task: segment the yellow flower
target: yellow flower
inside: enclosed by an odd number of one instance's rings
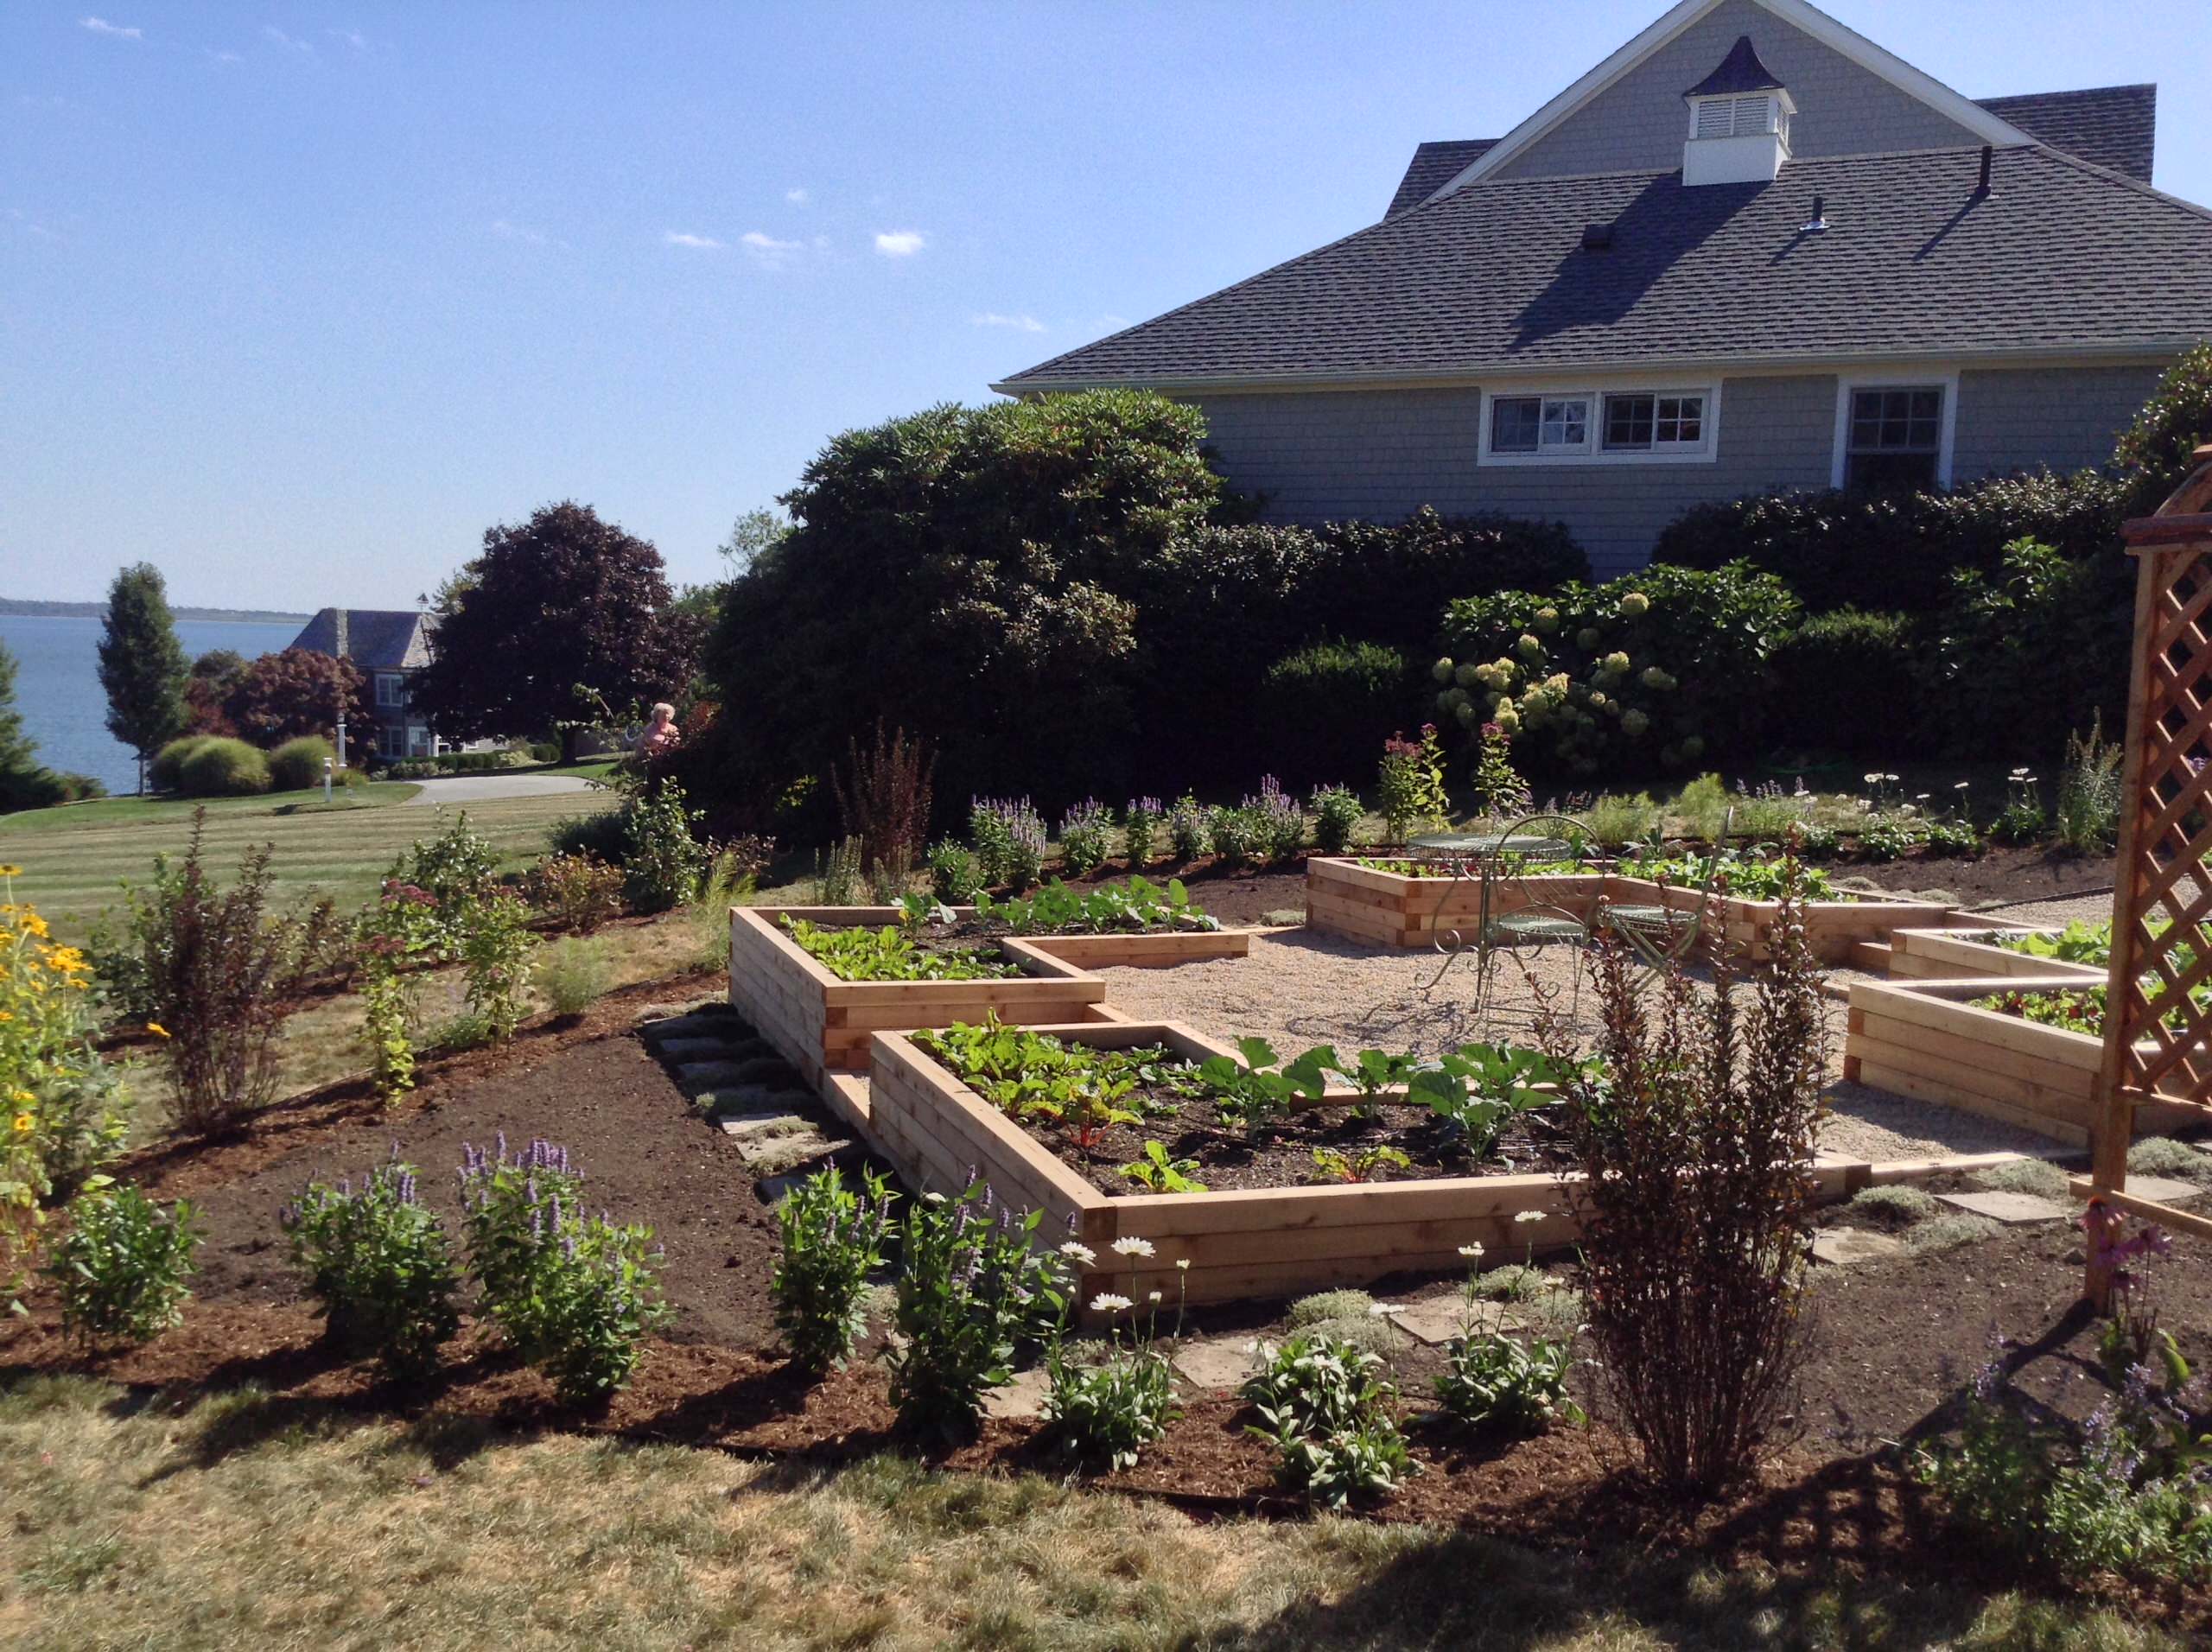
[[[0,864],[0,877],[13,877],[22,875],[22,868],[18,866],[11,864]]]
[[[145,1027],[148,1032],[163,1039],[168,1039],[173,1036],[158,1022],[149,1021]]]
[[[35,1121],[29,1113],[20,1113],[14,1117],[13,1128],[16,1134],[29,1134],[35,1127]]]
[[[18,1089],[11,1093],[10,1100],[21,1104],[28,1105],[35,1102],[36,1098],[33,1093],[26,1090]]]

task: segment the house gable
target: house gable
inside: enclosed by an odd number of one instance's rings
[[[1799,157],[1879,153],[2030,141],[2002,120],[1797,0],[1688,0],[1471,162],[1446,187],[1483,178],[1529,178],[1607,172],[1669,170],[1680,164],[1686,125],[1683,91],[1704,79],[1745,36],[1796,99],[1790,149]]]

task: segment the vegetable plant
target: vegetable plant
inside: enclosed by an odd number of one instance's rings
[[[1224,1123],[1256,1140],[1264,1137],[1301,1096],[1317,1102],[1325,1095],[1326,1074],[1332,1052],[1325,1046],[1308,1051],[1287,1065],[1266,1039],[1248,1037],[1238,1040],[1239,1059],[1216,1056],[1198,1064],[1198,1078],[1210,1094]]]
[[[1192,1159],[1171,1159],[1166,1147],[1159,1141],[1147,1139],[1142,1147],[1143,1158],[1122,1167],[1120,1174],[1154,1193],[1173,1194],[1205,1191],[1207,1185],[1192,1178],[1198,1164]]]
[[[1364,816],[1363,805],[1355,792],[1343,786],[1317,787],[1309,802],[1315,820],[1314,831],[1316,848],[1325,855],[1342,855],[1350,847],[1352,836]]]
[[[1350,1183],[1363,1183],[1376,1179],[1380,1172],[1386,1167],[1405,1170],[1411,1169],[1411,1160],[1397,1148],[1383,1145],[1373,1145],[1348,1153],[1332,1148],[1315,1148],[1312,1156],[1319,1173],[1325,1179]]]
[[[1459,1138],[1468,1155],[1479,1160],[1492,1152],[1505,1126],[1516,1117],[1553,1104],[1556,1097],[1535,1086],[1563,1083],[1575,1069],[1534,1050],[1477,1043],[1465,1045],[1421,1067],[1409,1081],[1408,1100],[1427,1104]]]
[[[417,1198],[416,1167],[398,1161],[396,1144],[391,1161],[365,1172],[358,1191],[346,1178],[335,1187],[314,1181],[281,1216],[296,1261],[308,1274],[309,1292],[323,1304],[329,1337],[340,1346],[375,1355],[389,1375],[397,1377],[418,1375],[435,1365],[440,1345],[458,1330],[458,1277],[440,1221]]]
[[[793,941],[839,979],[849,982],[894,982],[1001,979],[1021,975],[1020,966],[997,957],[995,948],[973,947],[933,950],[918,946],[912,937],[894,926],[826,928],[786,915],[781,922]]]
[[[1123,881],[1105,883],[1078,893],[1057,879],[1032,896],[995,899],[980,892],[975,899],[977,918],[1002,923],[1017,934],[1082,932],[1139,932],[1161,930],[1215,931],[1220,923],[1193,903],[1181,880],[1170,880],[1164,889],[1135,874]]]

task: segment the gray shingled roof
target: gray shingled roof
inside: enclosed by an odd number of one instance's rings
[[[2144,84],[1980,99],[1980,106],[2040,141],[2146,183],[2152,181],[2155,149],[2156,85]]]
[[[2094,348],[2161,350],[2212,333],[2212,213],[2047,148],[2023,146],[1997,151],[1991,196],[1975,197],[1979,149],[1793,160],[1774,183],[1684,187],[1678,172],[1483,181],[1408,212],[1146,323],[1067,353],[1002,381],[1007,391],[1111,384],[1189,384],[1223,380],[1370,378],[1635,363],[1791,361],[1866,354],[1893,356]],[[1583,226],[1614,223],[1611,251],[1579,251]],[[1802,233],[1814,195],[1824,196],[1827,233]]]
[[[1494,138],[1473,140],[1424,142],[1419,145],[1385,213],[1388,219],[1420,204],[1500,140]]]
[[[363,669],[417,669],[430,663],[427,645],[428,616],[415,611],[384,611],[346,608],[347,657]],[[327,607],[318,611],[289,646],[327,654],[338,654],[336,617],[339,610]]]

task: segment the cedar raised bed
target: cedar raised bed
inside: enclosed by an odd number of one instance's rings
[[[791,939],[779,922],[786,916],[826,926],[896,924],[900,912],[893,907],[737,907],[733,909],[729,1001],[833,1107],[849,1111],[852,1086],[834,1084],[836,1075],[865,1073],[869,1066],[868,1037],[877,1030],[912,1030],[981,1021],[992,1012],[1006,1022],[1032,1025],[1109,1019],[1104,982],[1089,969],[1112,965],[1154,967],[1248,954],[1249,931],[1197,931],[1000,937],[994,944],[1026,971],[1020,977],[963,981],[842,982]],[[865,1108],[853,1121],[866,1126]]]
[[[2107,980],[2108,971],[2105,968],[2028,955],[2005,948],[1985,937],[1998,930],[2014,926],[1999,924],[1971,929],[1900,930],[1891,935],[1888,970],[1892,978],[1913,980],[2010,980],[2013,978],[2077,976],[2092,984]],[[2057,931],[2022,930],[2017,932],[2053,934]]]
[[[1179,1261],[1191,1263],[1181,1281],[1192,1303],[1292,1296],[1334,1287],[1365,1284],[1395,1272],[1465,1269],[1459,1246],[1479,1242],[1492,1265],[1561,1250],[1580,1238],[1572,1176],[1503,1174],[1164,1194],[1109,1195],[1100,1191],[900,1032],[875,1036],[871,1077],[873,1134],[908,1184],[918,1190],[957,1192],[976,1175],[1015,1208],[1044,1211],[1039,1242],[1056,1244],[1072,1236],[1098,1255],[1084,1278],[1084,1294],[1125,1288],[1134,1267],[1137,1295],[1157,1289],[1172,1302],[1179,1291]],[[1109,1049],[1163,1045],[1193,1061],[1235,1052],[1176,1023],[1122,1023],[1044,1027],[1058,1039]],[[1935,1160],[1885,1166],[1822,1156],[1812,1168],[1819,1200],[1832,1203],[1876,1182],[1922,1179],[1951,1165]],[[1156,1255],[1134,1265],[1111,1255],[1110,1245],[1124,1236],[1150,1241]],[[1348,1090],[1317,1105],[1355,1104],[1358,1096]],[[1527,1210],[1542,1219],[1516,1222]]]
[[[2088,1146],[2100,1112],[2095,1087],[2103,1050],[2101,1039],[1978,1007],[1970,1001],[2001,990],[2063,991],[2094,984],[2101,975],[2047,973],[1993,979],[1853,983],[1850,994],[1845,1061],[1847,1080],[1989,1117],[2076,1146]],[[2212,1124],[2212,1109],[2203,1100],[2162,1091],[2160,1099],[2137,1109],[2138,1130],[2161,1133]]]
[[[1350,858],[1313,857],[1307,861],[1306,922],[1315,931],[1389,946],[1424,947],[1458,937],[1471,944],[1481,920],[1482,880],[1414,877],[1361,866]],[[1535,905],[1588,919],[1601,901],[1616,905],[1663,905],[1677,910],[1693,910],[1700,900],[1700,891],[1605,873],[1503,878],[1494,917]],[[1808,937],[1816,957],[1827,963],[1844,963],[1859,943],[1884,940],[1900,927],[1939,924],[1952,909],[1934,902],[1889,899],[1809,902],[1805,909]],[[1728,944],[1758,962],[1769,958],[1779,902],[1726,898],[1724,925]]]

